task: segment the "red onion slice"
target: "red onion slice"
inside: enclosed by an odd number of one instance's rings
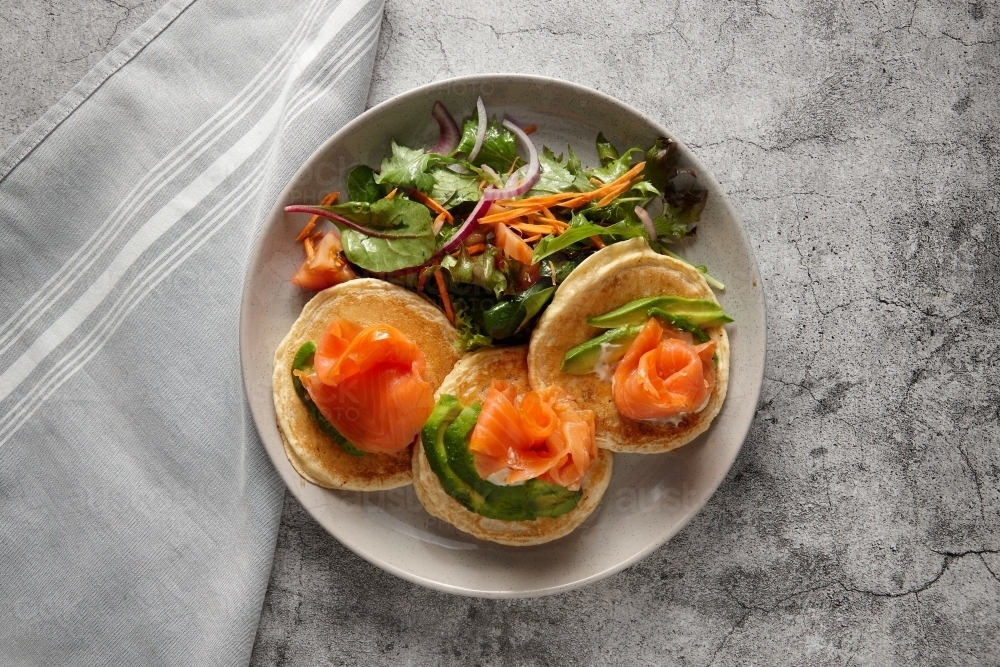
[[[484,195],[467,217],[460,228],[456,232],[435,254],[431,261],[439,257],[449,253],[458,248],[462,243],[472,232],[475,228],[479,220],[491,206],[491,201],[485,198],[485,193],[493,188],[487,186]]]
[[[485,172],[498,183],[501,184],[503,183],[503,179],[499,174],[486,164],[485,163],[480,165],[480,168]]]
[[[641,206],[635,206],[635,212],[642,222],[650,238],[651,243],[657,241],[657,233],[653,222],[648,212]]]
[[[290,213],[305,213],[322,217],[337,222],[366,235],[378,238],[389,239],[396,239],[419,238],[421,235],[405,233],[391,233],[381,232],[366,227],[337,214],[325,210],[321,208],[304,205],[292,205],[284,207],[285,212]]]
[[[488,121],[485,106],[481,98],[477,97],[478,125],[476,137],[476,141],[467,159],[470,163],[478,154],[484,141]]]
[[[430,152],[445,155],[452,153],[458,145],[460,141],[461,133],[455,120],[446,108],[440,101],[436,101],[433,106],[431,114],[434,119],[438,122],[440,131],[440,138],[436,145],[430,149]]]
[[[510,183],[502,189],[488,189],[483,192],[483,200],[492,201],[517,197],[529,191],[540,178],[540,164],[536,148],[522,129],[506,118],[502,124],[515,135],[528,150],[529,156],[527,168],[521,181],[516,185]]]

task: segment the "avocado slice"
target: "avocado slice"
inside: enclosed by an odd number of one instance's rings
[[[632,301],[617,309],[600,316],[588,318],[587,323],[594,327],[607,329],[642,324],[649,319],[649,308],[658,308],[665,312],[682,317],[699,327],[714,326],[734,321],[716,302],[705,299],[690,299],[674,296],[657,296],[644,298]]]
[[[473,454],[469,451],[467,442],[482,410],[478,403],[465,409],[455,396],[442,395],[421,432],[422,443],[429,462],[446,492],[469,510],[490,518],[515,521],[558,516],[574,509],[582,496],[582,491],[571,491],[563,487],[535,479],[516,486],[495,485],[481,478],[475,468]]]
[[[595,367],[602,359],[603,345],[612,345],[620,347],[612,353],[605,352],[603,362],[612,363],[623,357],[628,348],[638,335],[642,328],[643,324],[636,324],[612,329],[573,348],[566,353],[561,368],[562,372],[581,375],[594,372]]]
[[[421,431],[421,442],[431,468],[438,478],[446,493],[473,511],[485,504],[485,498],[457,476],[449,465],[445,445],[445,433],[462,411],[463,407],[456,397],[449,395],[442,395]]]
[[[305,389],[300,379],[293,371],[307,372],[312,370],[317,344],[313,341],[307,341],[298,350],[293,360],[292,367],[292,381],[296,394],[305,406],[309,415],[317,424],[322,431],[339,445],[343,451],[352,456],[363,457],[365,452],[357,448],[334,427],[322,414]]]
[[[710,336],[701,328],[688,319],[682,316],[672,314],[656,307],[649,309],[648,313],[650,317],[656,317],[663,320],[677,330],[691,333],[695,343],[701,344],[711,341]]]

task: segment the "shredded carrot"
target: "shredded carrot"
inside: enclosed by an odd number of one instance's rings
[[[295,240],[298,242],[302,242],[307,238],[315,227],[317,223],[319,216],[313,215],[299,233]]]
[[[385,196],[385,199],[393,199],[397,192],[398,188],[394,188],[390,193]]]
[[[467,251],[470,256],[473,256],[478,254],[484,252],[486,247],[484,243],[477,243],[467,248]]]
[[[312,237],[306,237],[303,241],[304,248],[306,255],[307,261],[312,261],[315,256],[315,250]]]
[[[529,135],[533,133],[538,129],[536,125],[532,124],[523,129],[524,133]]]
[[[599,179],[594,177],[590,177],[592,178],[589,178],[589,182],[597,187],[602,187],[606,184],[605,183]]]
[[[568,224],[554,217],[548,217],[538,214],[532,214],[527,217],[535,223],[549,225],[555,228],[560,229],[569,228]]]
[[[417,293],[421,293],[424,289],[429,272],[422,270],[418,278],[416,289]]]
[[[535,235],[525,239],[524,240],[525,243],[532,243],[536,242],[542,238],[542,234],[537,234]]]
[[[479,189],[480,191],[484,190],[488,183],[486,180],[484,180],[480,182]]]
[[[616,189],[611,191],[598,201],[597,206],[599,208],[603,207],[625,192],[631,187],[631,183],[627,183]]]
[[[446,316],[451,324],[454,325],[455,321],[454,314],[442,272],[439,270],[435,272],[435,279],[439,289]]]
[[[645,166],[645,161],[643,161],[638,163],[631,168],[624,174],[609,185],[630,180],[642,172]]]
[[[410,193],[438,215],[443,215],[449,224],[453,223],[454,219],[451,213],[445,209],[433,199],[420,191],[414,190]]]
[[[602,249],[606,247],[605,243],[601,239],[600,237],[595,235],[596,236],[589,237],[589,239],[598,249]]]
[[[561,193],[553,195],[544,195],[516,200],[504,200],[497,203],[509,208],[546,207],[552,205],[557,205],[566,208],[574,208],[604,197],[608,194],[622,188],[631,186],[632,179],[640,174],[646,163],[641,161],[620,177],[589,192],[583,193]]]
[[[512,210],[502,211],[485,216],[479,219],[479,223],[490,224],[500,222],[504,222],[518,218],[541,209],[514,209]]]
[[[598,206],[604,206],[630,188],[645,166],[645,162],[640,162],[612,182],[604,184],[592,191],[583,193],[560,193],[517,199],[496,201],[492,204],[486,216],[479,220],[484,224],[491,224],[510,221],[518,217],[544,212],[550,220],[545,221],[550,224],[556,219],[549,209],[550,206],[559,206],[565,208],[575,208],[599,199]]]
[[[623,187],[627,190],[632,184],[632,179],[640,174],[645,165],[645,162],[640,162],[619,178],[609,183],[590,192],[584,193],[575,198],[560,204],[562,206],[568,208],[573,208],[590,202],[596,199],[602,198],[611,192],[618,190]]]
[[[319,220],[319,216],[313,215],[310,218],[299,234],[296,238],[296,242],[302,242],[312,232]],[[339,191],[328,192],[321,200],[319,206],[329,206],[334,205],[339,197]]]
[[[565,200],[579,197],[581,193],[555,193],[557,194],[541,195],[524,199],[502,200],[495,203],[508,208],[517,207],[551,206]]]
[[[590,202],[592,198],[582,195],[566,202],[560,203],[560,206],[567,208],[575,208]]]
[[[513,222],[509,226],[515,229],[533,234],[547,234],[554,233],[556,230],[550,225],[537,225],[526,223]]]
[[[575,199],[561,204],[564,208],[575,208],[589,203],[595,199],[601,198],[613,190],[601,188],[585,194]]]

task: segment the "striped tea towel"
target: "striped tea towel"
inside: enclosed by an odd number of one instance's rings
[[[0,158],[0,665],[245,665],[249,659],[272,558],[283,488],[264,452],[246,408],[238,360],[238,313],[244,273],[253,239],[282,188],[312,151],[365,107],[382,13],[382,0],[173,0],[111,54]]]

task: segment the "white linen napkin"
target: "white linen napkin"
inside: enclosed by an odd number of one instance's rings
[[[173,0],[105,59],[0,158],[0,665],[246,665],[270,571],[283,490],[252,425],[242,389],[237,338],[241,288],[252,242],[279,192],[314,148],[365,108],[382,14],[382,0]]]

